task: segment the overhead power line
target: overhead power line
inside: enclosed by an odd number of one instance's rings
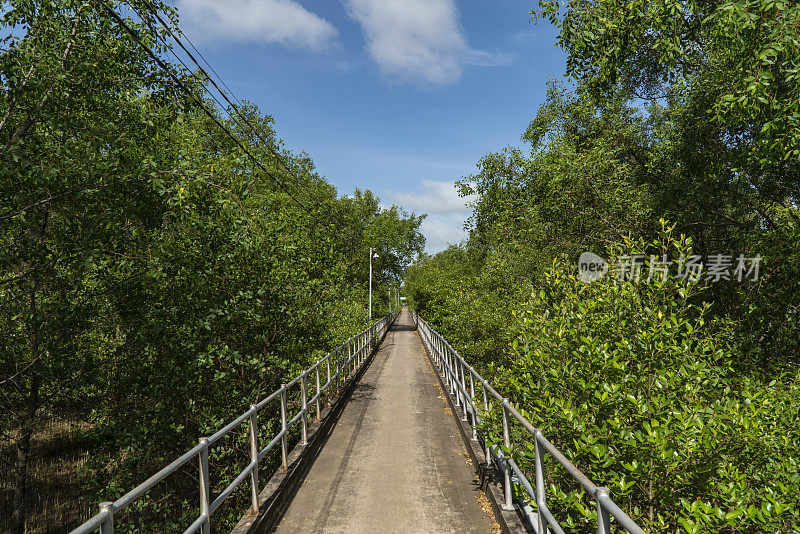
[[[319,200],[303,185],[301,180],[290,167],[279,152],[273,148],[272,144],[260,134],[258,130],[241,112],[238,106],[231,101],[226,94],[186,47],[176,32],[181,33],[197,53],[202,56],[179,28],[174,29],[163,18],[150,0],[143,0],[148,7],[148,12],[152,14],[178,45],[184,51],[191,61],[214,87],[228,105],[229,109],[233,109],[241,121],[249,127],[251,132],[262,142],[279,163],[297,182],[298,186],[305,190],[309,196],[318,204]],[[234,99],[241,104],[232,91],[206,60],[202,59],[216,75]],[[208,90],[209,95],[222,107],[222,103]],[[180,63],[189,70],[183,60],[173,53]]]
[[[309,209],[287,186],[283,181],[265,167],[255,155],[225,126],[196,94],[187,87],[184,83],[162,59],[147,45],[133,28],[113,9],[102,0],[99,2],[103,8],[131,37],[166,74],[178,85],[227,136],[231,138],[238,147],[275,183],[323,229],[336,240],[341,240],[343,236],[334,232]],[[272,153],[277,155],[267,142],[268,147]],[[279,156],[279,161],[286,167]]]
[[[186,54],[190,60],[212,85],[228,105],[228,110],[232,109],[240,120],[238,125],[251,133],[265,146],[287,173],[295,179],[298,186],[304,190],[318,208],[321,200],[310,190],[303,183],[283,157],[273,146],[241,112],[238,106],[228,98],[228,93],[241,106],[242,102],[238,99],[232,90],[183,32],[177,26],[173,28],[161,15],[150,0],[144,0],[149,12],[156,18],[159,23]],[[194,51],[198,54],[227,90],[227,93],[221,89],[214,79],[204,68],[187,48],[182,41],[181,37],[186,40]],[[221,108],[225,107],[201,80],[204,89]],[[339,229],[347,228],[347,224],[336,217],[335,223]],[[192,71],[178,55],[172,52],[174,57],[188,70]],[[162,38],[168,49],[172,50],[166,41]],[[229,115],[236,123],[236,118],[231,116],[229,111]],[[352,235],[350,235],[351,242],[355,242]]]

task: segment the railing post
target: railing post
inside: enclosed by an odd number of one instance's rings
[[[464,376],[464,364],[458,356],[457,354],[455,355],[456,361],[456,365],[458,365],[458,391],[461,398],[461,409],[464,414],[464,421],[468,420],[467,419],[467,380]]]
[[[287,428],[287,408],[286,387],[283,383],[280,390],[281,406],[281,421],[282,437],[281,442],[282,462],[282,466],[284,470],[288,469],[288,454],[287,447],[288,449]]]
[[[461,373],[461,387],[460,389],[462,398],[462,402],[463,420],[466,421],[468,420],[468,416],[467,412],[468,408],[466,389],[465,366],[463,360],[459,360]]]
[[[448,347],[446,350],[450,355],[452,359],[453,363],[453,387],[457,406],[461,406],[461,395],[459,385],[460,381],[459,378],[459,368],[458,370],[459,363],[457,358],[455,354]]]
[[[446,368],[448,384],[451,393],[454,393],[453,386],[453,371],[451,361],[451,355],[446,350],[441,356],[443,360],[444,364]]]
[[[338,369],[339,361],[339,353],[344,352],[346,345],[345,345],[332,354],[331,359],[333,366],[334,370],[331,372],[335,373],[333,375],[334,384],[332,386],[335,392],[334,397],[338,397],[339,393],[339,383],[340,377]]]
[[[342,386],[344,386],[344,382],[349,374],[349,370],[350,360],[352,356],[357,351],[358,341],[359,337],[357,336],[352,340],[352,344],[348,345],[347,354],[343,352],[342,357],[342,380],[343,378]]]
[[[451,387],[450,373],[449,356],[446,354],[442,354],[438,347],[438,339],[434,338],[434,340],[437,346],[437,350],[438,358],[440,359],[443,370],[445,372],[445,376],[447,380],[448,387]]]
[[[489,416],[489,406],[487,390],[487,383],[485,379],[482,379],[482,389],[483,395],[484,411],[487,417]],[[484,437],[485,450],[486,466],[487,469],[491,467],[492,461],[490,447],[488,440]]]
[[[449,350],[445,349],[445,352],[447,359],[450,372],[451,389],[456,398],[456,404],[458,404],[458,394],[457,383],[456,364],[455,357]]]
[[[360,355],[364,345],[365,334],[361,333],[359,336],[358,347],[351,358],[349,365],[354,365],[354,363]],[[348,367],[348,375],[352,373],[352,368]]]
[[[444,371],[441,354],[440,354],[436,340],[431,334],[426,325],[424,331],[425,337],[427,342],[430,347],[436,363],[439,368],[440,372]]]
[[[317,396],[316,405],[316,422],[319,423],[321,422],[321,383],[320,376],[319,363],[316,367],[316,373],[315,377],[316,383],[316,392]]]
[[[328,404],[333,404],[334,400],[338,395],[338,374],[336,371],[336,367],[338,364],[338,352],[344,349],[340,348],[330,353],[328,360],[329,384],[330,391],[329,394]],[[333,382],[329,381],[333,380]]]
[[[535,442],[535,460],[536,482],[536,493],[538,524],[538,530],[539,534],[548,534],[548,524],[541,509],[546,505],[546,490],[544,473],[545,469],[544,460],[544,447],[540,442],[541,432],[537,430],[534,436]]]
[[[474,377],[472,372],[470,370],[469,374],[470,384],[470,395],[471,417],[473,432],[472,441],[477,441],[478,437],[477,430],[477,418],[475,402],[475,394]]]
[[[346,347],[340,351],[341,353],[340,358],[337,359],[339,368],[339,377],[337,383],[339,384],[339,388],[337,392],[340,393],[344,380],[344,368],[346,355],[345,354],[351,352],[351,347],[352,339],[348,341]]]
[[[610,490],[606,487],[598,487],[596,491],[595,498],[597,502],[597,514],[598,526],[597,530],[598,534],[611,534],[610,525],[610,514],[601,501],[601,496],[608,497]]]
[[[336,358],[336,365],[338,368],[338,375],[336,379],[336,393],[337,395],[341,393],[341,387],[344,382],[344,365],[345,353],[350,352],[350,344],[353,340],[348,340],[346,345],[338,352],[342,353]]]
[[[301,375],[301,415],[302,437],[302,444],[307,446],[307,430],[308,432],[307,423],[307,383],[305,370]]]
[[[259,505],[258,501],[259,491],[258,462],[258,441],[257,418],[257,407],[254,403],[251,407],[252,412],[250,416],[250,430],[249,434],[251,458],[251,463],[255,464],[251,472],[251,487],[252,509],[253,513],[257,513],[259,509]]]
[[[327,376],[327,382],[329,389],[331,386],[331,353],[329,353],[327,359],[326,358]],[[330,393],[328,396],[330,397]]]
[[[451,393],[456,396],[456,400],[458,404],[458,393],[456,385],[456,380],[455,357],[449,351],[445,350],[446,360],[447,358],[449,372],[450,384]]]
[[[351,342],[355,342],[353,340],[349,340],[346,349],[341,351],[339,378],[340,388],[343,387],[345,377],[344,372],[346,356],[348,359],[351,351]],[[347,356],[344,354],[348,352]]]
[[[511,467],[509,463],[511,442],[510,437],[507,404],[507,399],[503,398],[501,405],[502,409],[503,441],[505,449],[503,452],[504,474],[504,493],[505,501],[502,507],[506,510],[513,510],[513,500],[511,478]]]
[[[199,439],[199,443],[203,446],[199,454],[199,467],[200,509],[201,516],[206,516],[201,526],[200,532],[203,534],[210,534],[211,530],[210,525],[210,482],[208,458],[209,450],[208,439],[204,437]]]
[[[103,521],[100,526],[100,534],[113,534],[114,530],[113,513],[113,502],[103,502],[99,504],[100,512],[107,512],[107,517]]]

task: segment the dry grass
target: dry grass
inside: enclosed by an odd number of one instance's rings
[[[88,450],[86,444],[81,442],[79,430],[87,428],[87,423],[73,419],[50,417],[42,420],[35,432],[29,467],[26,532],[33,534],[52,534],[66,532],[92,516],[92,511],[81,502],[81,488],[78,475],[88,459]],[[12,434],[8,441],[0,441],[0,532],[8,532],[10,528],[14,490],[16,452],[13,445],[16,436]]]

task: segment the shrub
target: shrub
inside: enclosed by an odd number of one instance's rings
[[[800,492],[798,417],[798,373],[781,375],[777,380],[741,372],[736,365],[736,345],[729,322],[708,319],[709,304],[702,302],[703,284],[670,277],[620,281],[611,273],[598,282],[582,283],[564,261],[556,261],[518,315],[517,332],[509,357],[491,370],[507,395],[553,443],[597,484],[610,487],[613,500],[649,532],[800,532],[796,495]],[[594,524],[595,504],[562,469],[549,466],[548,504],[564,527],[577,533]],[[674,237],[664,228],[656,242],[629,241],[608,250],[612,266],[620,255],[665,253],[674,258],[691,255],[691,239]],[[529,448],[520,446],[513,452],[527,471],[533,472],[533,458]],[[518,445],[527,440],[516,435]]]

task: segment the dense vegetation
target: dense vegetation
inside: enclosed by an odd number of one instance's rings
[[[557,25],[574,91],[555,82],[523,136],[531,151],[509,148],[483,157],[478,173],[461,180],[462,193],[475,195],[467,242],[415,263],[406,277],[406,290],[416,310],[473,362],[594,480],[609,486],[614,499],[650,532],[799,532],[800,464],[800,155],[800,115],[797,78],[800,65],[800,3],[783,0],[633,0],[540,1],[534,17]],[[570,532],[587,532],[595,514],[591,499],[554,468],[548,498]],[[599,282],[582,283],[576,265],[585,250],[607,259],[611,270]],[[736,272],[738,256],[761,257],[759,277]],[[692,255],[700,255],[705,269],[698,279],[677,275]],[[717,255],[731,256],[730,279],[709,277]],[[641,278],[619,270],[633,255],[642,255]],[[518,435],[515,454],[532,469],[528,448]]]
[[[422,218],[395,208],[383,209],[369,190],[340,197],[306,155],[289,153],[277,137],[271,117],[250,104],[241,108],[252,128],[205,101],[215,116],[258,158],[255,164],[105,12],[99,2],[71,0],[40,2],[0,2],[0,273],[0,530],[18,533],[72,525],[100,500],[114,500],[249,406],[254,400],[367,324],[368,247],[377,247],[375,317],[389,310],[389,290],[425,243],[419,231]],[[149,520],[150,532],[175,530],[196,514],[197,486],[190,468],[184,476],[158,487],[142,511],[117,519],[117,529],[134,528],[138,517]],[[222,445],[211,457],[216,489],[233,480],[235,461],[245,458],[246,445],[235,440]],[[145,42],[163,53],[166,46],[148,9],[153,1],[128,2],[135,15],[128,20]],[[48,465],[48,455],[65,456],[75,449],[91,453],[86,461]],[[202,96],[202,79],[173,67],[180,80]],[[56,433],[54,422],[70,422],[69,432]],[[155,7],[174,18],[172,9],[160,2]],[[43,486],[58,492],[49,497]]]

